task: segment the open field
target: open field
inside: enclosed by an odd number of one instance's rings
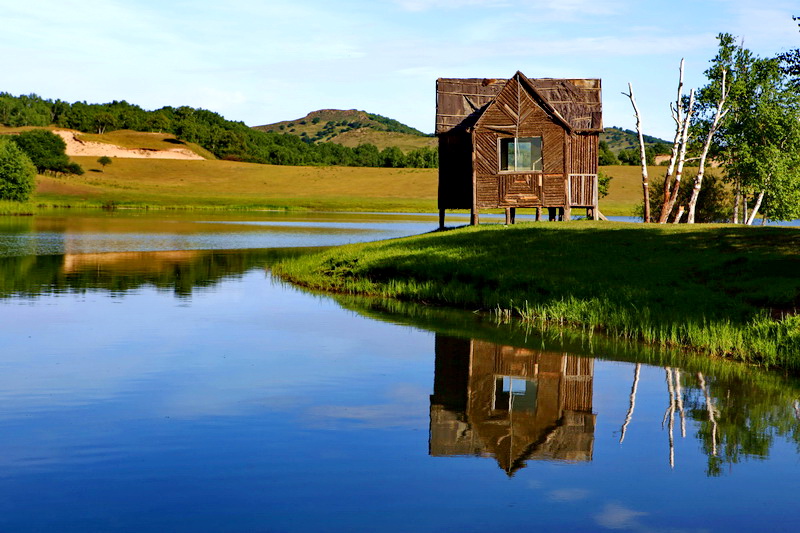
[[[344,167],[303,167],[264,165],[225,161],[188,161],[115,159],[102,171],[95,157],[72,157],[88,171],[84,176],[55,177],[39,176],[33,204],[60,205],[103,205],[113,202],[117,205],[234,208],[280,207],[316,209],[435,211],[438,175],[436,169],[399,169]],[[601,211],[607,215],[632,215],[636,204],[641,202],[641,180],[639,167],[629,166],[609,166],[602,169],[614,178],[611,182],[609,196],[600,200]],[[665,167],[650,167],[651,179],[661,179]]]
[[[601,330],[614,337],[642,340],[656,345],[688,347],[700,352],[800,370],[800,277],[800,231],[793,228],[759,228],[719,225],[687,226],[663,226],[583,221],[559,224],[532,223],[506,227],[497,224],[465,228],[390,241],[343,246],[275,265],[274,272],[284,279],[313,289],[371,295],[499,312],[500,317],[518,316],[538,324],[572,324],[590,331]]]
[[[286,208],[364,210],[401,210],[408,209],[429,211],[434,209],[437,184],[436,170],[333,167],[299,167],[264,165],[225,161],[195,161],[128,159],[117,158],[102,171],[94,157],[76,157],[72,158],[87,170],[85,175],[60,178],[40,176],[33,204],[63,205],[72,203],[102,205],[169,207],[245,208]]]
[[[136,160],[118,157],[102,171],[95,157],[72,157],[88,171],[84,176],[59,177],[39,176],[36,193],[29,206],[17,206],[16,211],[29,212],[37,205],[70,205],[99,206],[112,204],[135,207],[191,207],[244,209],[261,207],[356,210],[435,211],[438,173],[435,169],[391,169],[383,168],[275,166],[213,160],[213,155],[197,145],[176,140],[173,135],[119,130],[103,134],[79,134],[81,140],[110,144],[129,149],[161,150],[185,147],[209,160],[203,161]],[[641,203],[641,176],[639,167],[617,165],[600,168],[612,177],[609,196],[600,199],[600,210],[607,215],[632,215],[636,205]],[[405,149],[435,144],[435,138],[413,136],[401,133],[354,130],[337,136],[336,140],[356,145],[364,140],[357,137],[363,134],[367,142],[378,142],[370,137],[373,133],[396,141],[413,140]],[[651,182],[664,178],[665,166],[649,167]],[[33,129],[0,127],[0,135]],[[15,212],[13,206],[0,206],[0,212]]]

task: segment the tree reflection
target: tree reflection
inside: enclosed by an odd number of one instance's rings
[[[0,257],[0,297],[18,296],[31,297],[43,294],[78,292],[98,289],[120,294],[148,285],[161,289],[172,290],[177,297],[189,297],[196,288],[211,286],[230,276],[238,276],[251,269],[266,266],[279,258],[305,253],[302,249],[269,249],[265,250],[130,252],[90,254],[36,255]]]

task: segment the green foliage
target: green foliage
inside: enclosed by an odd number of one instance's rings
[[[711,174],[706,174],[698,198],[696,206],[695,223],[725,222],[731,220],[732,210],[732,198],[722,179],[718,178]],[[684,171],[675,206],[687,206],[692,192],[692,185],[697,174],[697,171]],[[650,195],[650,207],[651,213],[661,213],[663,201],[664,183],[663,179],[651,179],[649,187]],[[636,216],[643,217],[643,207],[640,203],[636,208]],[[687,221],[685,215],[680,223]]]
[[[70,162],[66,154],[66,145],[62,138],[49,130],[41,129],[34,129],[16,135],[11,138],[21,150],[25,152],[33,163],[39,173],[52,172],[50,173],[82,174],[83,172],[79,165]]]
[[[614,152],[610,150],[606,141],[599,141],[599,165],[603,166],[612,165],[616,165],[620,163],[617,157]]]
[[[600,198],[607,196],[609,192],[610,183],[613,177],[600,170],[598,173],[598,194]]]
[[[97,159],[97,161],[103,168],[108,165],[112,163],[113,161],[110,157],[106,156],[101,156],[101,157]]]
[[[777,220],[789,220],[800,217],[800,96],[787,72],[781,68],[781,58],[759,58],[743,47],[729,34],[720,34],[718,55],[712,60],[712,66],[705,72],[710,83],[698,92],[699,117],[694,126],[700,137],[708,130],[715,106],[720,94],[723,69],[727,74],[726,84],[729,88],[728,103],[730,110],[721,125],[715,139],[715,151],[713,155],[723,161],[726,178],[747,197],[752,197],[764,192],[764,201],[761,210],[766,217]]]
[[[25,201],[29,199],[35,187],[36,169],[27,155],[13,142],[6,138],[0,138],[0,200]]]

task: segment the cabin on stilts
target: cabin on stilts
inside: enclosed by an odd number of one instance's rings
[[[506,223],[513,223],[516,208],[536,208],[537,220],[541,218],[541,209],[548,208],[551,216],[570,220],[572,208],[586,208],[591,218],[598,219],[598,147],[602,124],[601,84],[599,79],[531,79],[518,71],[511,79],[438,79],[436,130],[439,143],[439,180],[438,199],[440,227],[444,227],[445,209],[470,209],[472,225],[478,224],[480,209],[506,208]]]

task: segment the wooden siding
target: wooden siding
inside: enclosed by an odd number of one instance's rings
[[[601,105],[599,80],[529,79],[519,73],[507,80],[483,79],[437,79],[437,119],[436,130],[440,140],[439,209],[595,206],[596,191],[590,178],[569,181],[569,174],[592,175],[597,174],[597,163]],[[540,137],[542,141],[542,172],[501,172],[499,160],[500,138]]]
[[[597,174],[571,174],[568,176],[569,190],[569,205],[573,207],[590,207],[595,205],[597,201]]]
[[[569,164],[567,170],[568,173],[579,174],[597,174],[599,137],[600,136],[587,134],[574,134],[569,137],[570,145]]]

